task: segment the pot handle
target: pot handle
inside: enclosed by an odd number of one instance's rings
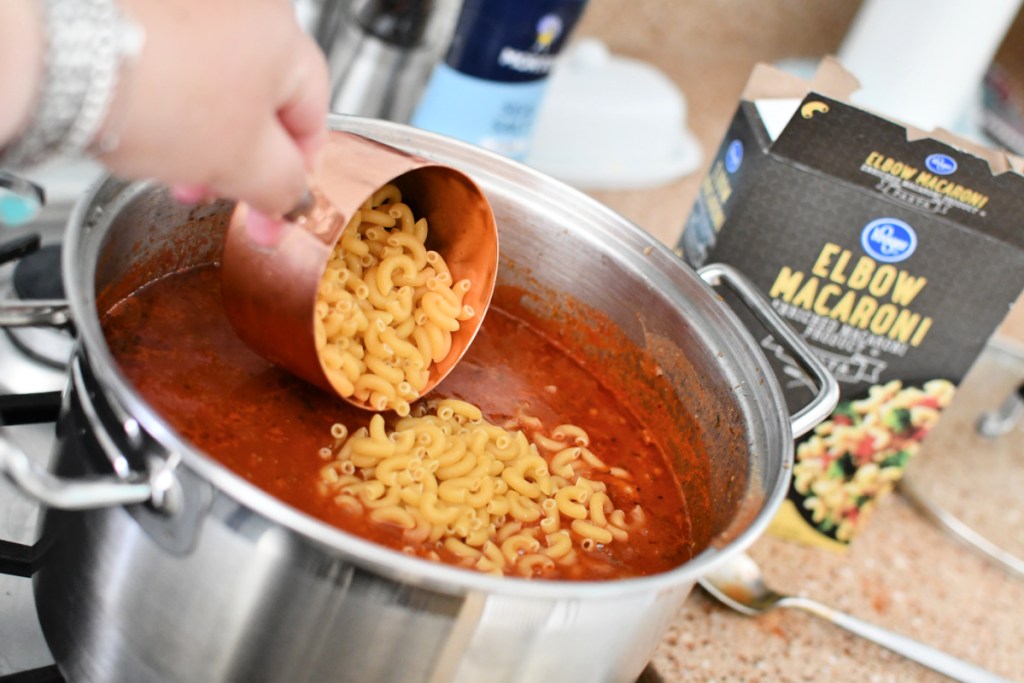
[[[839,396],[838,382],[811,348],[774,310],[764,296],[748,279],[735,269],[725,264],[711,264],[698,269],[698,274],[707,284],[714,287],[725,286],[735,293],[766,328],[774,334],[792,356],[797,365],[812,377],[817,387],[817,393],[811,401],[791,417],[791,428],[794,438],[802,436],[831,414],[838,402]]]
[[[37,326],[66,327],[70,325],[71,321],[68,303],[63,300],[37,300],[32,302],[0,304],[0,327],[14,327]]]
[[[0,436],[0,471],[24,494],[50,507],[68,510],[87,509],[144,502],[152,499],[152,486],[144,477],[136,476],[125,480],[112,476],[79,481],[63,479],[52,474],[29,458],[21,449]]]
[[[176,512],[181,499],[180,490],[172,473],[178,459],[151,458],[149,473],[125,471],[115,475],[73,479],[64,478],[54,475],[28,457],[22,450],[7,440],[0,432],[0,474],[4,475],[24,494],[49,507],[67,510],[92,509],[150,502],[156,509],[169,513]],[[83,411],[95,419],[95,408],[82,377],[79,358],[76,354],[72,361],[71,377]],[[117,448],[108,435],[97,430],[95,436],[100,447],[115,466],[121,456]]]

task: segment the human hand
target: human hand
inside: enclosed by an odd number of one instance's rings
[[[307,174],[325,137],[328,84],[326,64],[318,47],[299,27],[289,0],[120,0],[123,8],[146,32],[146,44],[138,63],[126,66],[101,137],[118,140],[112,151],[99,151],[99,159],[114,172],[127,177],[153,177],[173,185],[180,200],[194,202],[210,195],[236,199],[250,203],[249,232],[253,239],[266,245],[276,242],[281,229],[280,217],[300,201],[307,189]]]

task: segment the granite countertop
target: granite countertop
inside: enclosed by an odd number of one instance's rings
[[[1024,581],[979,556],[927,519],[902,494],[888,495],[847,553],[840,555],[765,536],[749,552],[763,565],[768,582],[781,591],[802,594],[975,663],[1011,680],[1024,680]],[[652,61],[684,91],[689,103],[688,125],[701,142],[706,162],[697,172],[664,186],[645,190],[590,192],[671,247],[676,243],[710,159],[719,144],[753,64],[785,57],[788,49],[823,55],[832,50],[856,10],[857,3],[815,4],[813,8],[779,0],[747,8],[756,15],[732,20],[721,6],[699,1],[673,10],[651,0],[629,3],[596,3],[589,7],[577,34],[605,39],[613,52]],[[655,676],[665,681],[766,682],[807,681],[940,681],[948,679],[812,616],[790,609],[755,618],[736,615],[696,588],[654,656]],[[1024,502],[1018,492],[1024,473],[1024,424],[997,440],[978,436],[973,426],[981,414],[999,405],[1024,379],[1024,304],[1018,304],[962,385],[955,400],[910,467],[907,475],[916,486],[1007,550],[1024,558]],[[790,26],[798,12],[813,14],[797,30]],[[757,35],[743,33],[746,25],[757,25]],[[805,28],[812,19],[820,22],[820,30]],[[682,27],[699,25],[701,33]]]
[[[844,556],[765,536],[749,552],[762,565],[768,583],[783,591],[812,597],[855,616],[929,644],[1013,680],[1024,680],[1024,638],[1024,579],[1013,576],[968,549],[931,523],[899,493],[887,497]],[[765,682],[804,681],[938,682],[948,679],[807,614],[785,609],[757,618],[744,617],[720,606],[697,587],[655,655],[654,668],[665,681]],[[1024,510],[1018,491],[1024,474],[1024,424],[1002,437],[990,439],[977,435],[974,426],[980,413],[997,405],[1024,380],[1024,347],[1001,339],[987,349],[961,387],[958,395],[906,474],[917,487],[1006,550],[1024,558],[1024,536],[1019,532]]]

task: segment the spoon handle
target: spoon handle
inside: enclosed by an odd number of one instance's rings
[[[964,661],[944,652],[904,636],[843,613],[810,599],[799,597],[787,597],[778,603],[782,606],[800,609],[809,612],[853,633],[902,655],[922,665],[963,683],[1011,683],[1009,680],[996,675],[982,668]]]

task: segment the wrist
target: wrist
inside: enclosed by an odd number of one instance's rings
[[[44,63],[45,41],[42,26],[42,20],[37,3],[32,0],[3,0],[0,4],[0,85],[3,89],[4,106],[0,108],[0,150],[19,135],[27,126],[38,98]]]
[[[95,141],[108,114],[122,65],[126,57],[141,50],[143,39],[142,30],[125,18],[115,0],[43,0],[34,6],[40,7],[44,34],[43,68],[37,72],[37,92],[27,122],[17,136],[0,149],[0,165],[31,167],[56,158],[80,156]]]

